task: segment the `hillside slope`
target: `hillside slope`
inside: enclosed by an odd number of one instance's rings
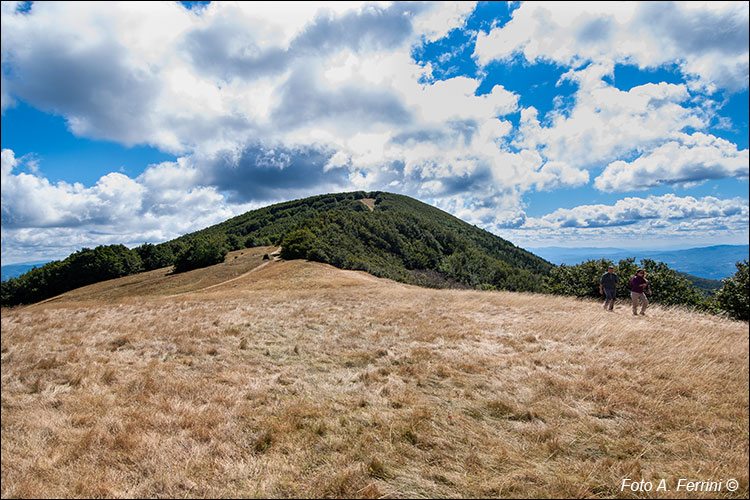
[[[133,298],[149,296],[172,296],[212,288],[237,279],[270,263],[270,259],[265,261],[263,257],[279,252],[279,247],[257,247],[232,252],[228,254],[224,262],[218,265],[193,270],[185,273],[173,274],[170,267],[163,268],[91,284],[42,301],[42,303],[61,302],[115,301],[130,297]]]
[[[105,280],[168,267],[178,273],[222,262],[228,251],[261,246],[282,246],[282,256],[286,258],[303,258],[330,264],[342,269],[362,270],[377,276],[435,288],[473,288],[542,291],[545,277],[553,266],[548,262],[488,232],[466,223],[440,210],[406,196],[377,192],[373,193],[355,192],[317,196],[278,204],[245,213],[221,223],[158,245],[146,244],[131,250],[122,245],[112,245],[80,250],[62,261],[55,261],[0,284],[0,303],[5,306],[38,302],[72,289]]]
[[[377,276],[414,284],[441,287],[456,285],[514,290],[541,291],[543,278],[553,265],[501,238],[467,223],[443,211],[407,196],[380,192],[352,192],[317,196],[278,204],[249,212],[203,230],[186,235],[163,245],[175,247],[202,238],[230,242],[230,247],[269,245],[295,246],[295,251],[286,255],[327,263],[343,269],[363,270]],[[286,240],[293,232],[296,238]]]
[[[654,305],[647,316],[634,318],[622,302],[613,314],[603,311],[599,302],[538,294],[425,289],[305,260],[272,261],[260,268],[250,256],[230,273],[229,266],[248,255],[213,266],[224,278],[189,290],[167,284],[180,275],[153,277],[152,285],[128,286],[133,276],[93,285],[46,303],[2,310],[2,497],[248,497],[277,498],[478,497],[663,498],[688,495],[675,489],[680,478],[710,481],[738,480],[738,491],[721,490],[723,498],[748,497],[748,324]],[[621,490],[623,479],[667,482],[670,491],[633,492]],[[691,497],[714,497],[717,493],[690,493]]]

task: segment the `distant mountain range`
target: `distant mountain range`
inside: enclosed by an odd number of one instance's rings
[[[617,262],[622,259],[633,257],[639,263],[643,258],[663,262],[673,269],[698,277],[715,280],[719,280],[735,274],[736,270],[735,263],[749,258],[750,246],[746,245],[718,245],[706,247],[667,251],[663,250],[631,250],[620,248],[583,247],[579,248],[549,247],[527,248],[530,252],[557,265],[563,264],[574,265],[585,261],[605,258]]]
[[[50,261],[33,261],[35,262],[30,262],[6,265],[0,266],[0,280],[4,281],[8,279],[17,277],[36,267],[40,267]]]

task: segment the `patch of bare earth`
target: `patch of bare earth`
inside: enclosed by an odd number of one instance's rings
[[[363,198],[359,200],[364,204],[364,205],[368,207],[370,211],[374,211],[375,204],[376,200],[373,198]]]
[[[271,262],[251,273],[244,270],[221,285],[171,296],[133,294],[101,299],[72,295],[47,304],[2,310],[2,497],[635,497],[746,498],[748,494],[748,325],[678,309],[649,308],[650,316],[634,318],[625,303],[614,313],[603,312],[599,303],[532,294],[421,289],[305,261]],[[737,491],[679,493],[675,489],[680,478],[710,481],[739,480]],[[620,489],[624,479],[667,482],[670,491],[633,492]]]

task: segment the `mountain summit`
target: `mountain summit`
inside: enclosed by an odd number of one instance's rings
[[[94,249],[85,248],[60,261],[54,261],[1,284],[0,298],[3,306],[37,302],[73,289],[101,281],[163,268],[174,274],[223,262],[228,252],[253,247],[281,247],[281,257],[287,259],[305,259],[329,264],[342,269],[365,271],[375,276],[427,287],[499,289],[518,291],[543,291],[545,277],[554,265],[503,239],[436,208],[406,196],[389,193],[360,191],[316,196],[277,204],[251,211],[210,227],[155,245],[148,243],[131,250],[122,245],[101,246]]]
[[[176,255],[183,246],[198,240],[208,240],[231,249],[269,245],[282,245],[282,258],[300,258],[327,263],[343,269],[362,270],[377,276],[414,284],[436,287],[464,287],[534,291],[540,291],[544,277],[553,265],[505,240],[436,208],[406,196],[382,192],[360,192],[316,196],[277,204],[246,213],[205,229],[163,244]]]

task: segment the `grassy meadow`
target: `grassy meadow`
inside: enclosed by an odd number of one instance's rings
[[[2,497],[262,497],[423,498],[427,497],[748,498],[748,324],[673,308],[650,307],[645,317],[633,317],[628,303],[620,302],[611,314],[598,302],[524,293],[424,289],[312,262],[261,260],[270,247],[230,253],[225,264],[171,276],[159,270],[92,285],[36,305],[2,310]],[[677,491],[679,480],[720,482],[720,491]],[[622,490],[623,480],[652,482],[652,491]],[[728,479],[738,480],[736,492],[727,488]]]

